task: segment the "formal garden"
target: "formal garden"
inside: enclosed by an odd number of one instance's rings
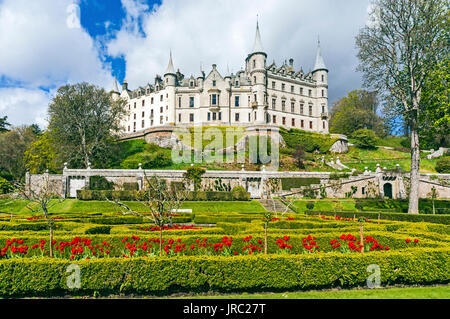
[[[122,202],[139,215],[129,215],[114,202],[68,199],[50,208],[48,216],[52,221],[52,244],[49,240],[49,224],[42,214],[31,213],[26,207],[27,202],[4,199],[0,203],[0,296],[77,296],[138,295],[169,296],[175,293],[241,293],[291,291],[334,288],[367,287],[369,265],[379,266],[381,286],[447,284],[450,278],[449,215],[420,214],[413,216],[403,213],[383,212],[375,214],[356,210],[319,212],[301,206],[301,200],[296,202],[298,213],[292,211],[269,213],[256,201],[218,201],[212,202],[184,201],[183,209],[192,209],[192,213],[170,213],[170,223],[159,228],[146,217],[152,214],[141,202]],[[69,288],[66,283],[71,273],[66,271],[72,263],[80,267],[81,285],[77,288]],[[328,205],[319,201],[315,205]],[[365,203],[369,207],[374,203]]]

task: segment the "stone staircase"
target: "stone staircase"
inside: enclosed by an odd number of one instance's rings
[[[258,201],[260,202],[267,211],[274,212],[284,212],[286,211],[286,207],[280,200],[276,199],[259,199]],[[290,212],[289,208],[286,212]]]

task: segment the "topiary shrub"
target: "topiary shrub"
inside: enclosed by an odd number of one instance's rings
[[[435,168],[438,173],[440,173],[445,174],[450,173],[450,157],[448,156],[440,159],[436,162],[436,166]]]
[[[0,178],[0,194],[5,194],[10,193],[13,189],[13,188],[10,182],[7,180],[1,177]]]
[[[244,187],[240,186],[235,186],[231,191],[232,196],[234,200],[250,200],[250,194],[246,191]]]
[[[95,226],[97,227],[92,227],[87,229],[85,232],[85,234],[110,234],[111,226]]]
[[[88,189],[91,190],[114,190],[114,183],[107,180],[105,177],[101,176],[91,176],[89,179],[89,185]]]
[[[367,149],[375,149],[376,147],[377,137],[374,131],[367,129],[360,129],[355,131],[352,135],[352,137],[356,146],[360,148]]]
[[[306,207],[308,210],[312,210],[314,208],[315,204],[314,202],[307,202]]]

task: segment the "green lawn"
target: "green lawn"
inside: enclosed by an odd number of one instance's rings
[[[275,293],[253,294],[249,294],[245,293],[241,294],[235,294],[215,296],[196,296],[191,298],[206,299],[446,299],[450,298],[450,286],[423,287],[391,288],[365,289],[337,290],[316,291],[296,292]]]
[[[256,200],[241,202],[232,201],[202,202],[190,201],[184,202],[182,206],[183,209],[192,209],[193,213],[214,212],[225,212],[256,213],[265,211],[264,207]],[[67,199],[64,201],[54,206],[50,210],[51,213],[59,214],[70,213],[104,213],[117,212],[121,210],[114,204],[102,201],[82,201],[75,199]],[[26,207],[26,202],[24,201],[0,200],[0,212],[18,214],[25,214],[30,215],[30,211]],[[126,204],[132,209],[139,212],[145,212],[149,209],[138,202],[123,202]]]

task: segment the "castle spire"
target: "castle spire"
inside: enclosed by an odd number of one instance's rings
[[[326,66],[325,65],[323,57],[321,51],[320,43],[320,39],[318,37],[318,42],[316,58],[315,65],[313,69],[314,71],[319,70],[327,70]]]
[[[257,17],[257,22],[256,31],[255,40],[253,49],[253,53],[258,52],[264,52],[263,46],[262,45],[260,33],[259,28],[259,22]]]
[[[165,73],[166,74],[175,74],[172,58],[172,53],[170,50],[170,57],[167,69]]]

